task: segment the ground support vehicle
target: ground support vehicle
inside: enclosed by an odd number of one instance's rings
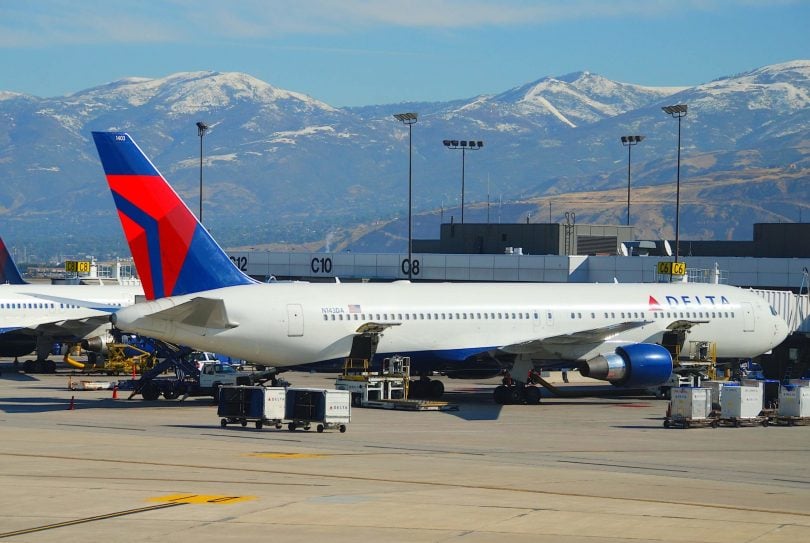
[[[272,425],[281,430],[285,415],[285,407],[286,389],[282,387],[240,386],[221,386],[218,406],[218,416],[222,417],[220,423],[222,427],[237,423],[244,427],[252,422],[258,430],[267,425]]]
[[[175,399],[179,397],[210,395],[216,400],[221,386],[242,384],[247,385],[264,382],[274,379],[275,373],[270,371],[260,372],[240,372],[230,365],[214,362],[203,364],[202,369],[198,369],[197,362],[190,359],[191,350],[185,347],[179,347],[155,340],[154,348],[160,362],[151,369],[142,374],[141,379],[119,381],[119,390],[131,390],[130,399],[137,394],[141,394],[142,398],[150,401],[158,399],[161,395],[166,399]],[[164,375],[171,371],[174,376]]]
[[[370,371],[367,359],[346,359],[343,373],[335,380],[335,389],[350,391],[352,406],[359,407],[420,411],[435,410],[457,410],[458,406],[449,402],[419,399],[413,399],[409,397],[413,390],[414,383],[422,383],[422,381],[410,381],[410,357],[393,356],[383,360],[380,372]],[[437,380],[431,380],[430,383],[442,383]]]
[[[285,401],[285,419],[289,421],[287,425],[288,430],[293,431],[298,428],[309,430],[312,424],[317,424],[316,428],[318,432],[322,432],[326,429],[337,429],[342,433],[346,431],[346,425],[351,421],[351,392],[344,390],[325,389],[315,388],[296,388],[292,387],[287,389]]]
[[[360,359],[346,358],[343,373],[336,380],[336,389],[350,391],[352,406],[359,407],[365,405],[371,400],[399,400],[408,398],[410,359],[406,357],[397,356],[383,359],[382,369],[378,372],[370,371],[368,359]]]

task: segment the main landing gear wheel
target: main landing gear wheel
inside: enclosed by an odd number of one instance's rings
[[[526,403],[530,405],[538,405],[541,401],[541,395],[540,391],[537,387],[531,386],[526,388],[524,393],[525,397]]]
[[[494,390],[493,394],[495,402],[500,405],[503,405],[507,403],[509,394],[508,388],[504,385],[498,385]]]

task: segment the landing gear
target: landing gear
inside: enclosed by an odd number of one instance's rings
[[[493,394],[494,400],[498,405],[519,404],[538,405],[541,401],[541,396],[540,389],[534,386],[518,383],[510,385],[500,385],[496,387]]]

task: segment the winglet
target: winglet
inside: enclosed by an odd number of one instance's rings
[[[21,275],[2,238],[0,238],[0,284],[15,284],[13,285],[27,284],[27,282],[22,279]]]
[[[236,268],[226,253],[222,250],[156,168],[127,133],[113,132],[93,132],[93,136],[118,212],[147,299],[151,300],[168,296],[182,295],[255,282]]]

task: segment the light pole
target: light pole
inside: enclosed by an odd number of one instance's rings
[[[203,122],[197,122],[196,125],[198,128],[198,135],[200,139],[200,160],[199,189],[199,220],[202,225],[203,220],[202,216],[203,196],[203,137],[209,128],[210,127]]]
[[[464,210],[465,188],[465,158],[466,150],[479,150],[484,146],[483,141],[449,140],[443,140],[444,146],[453,150],[462,149],[462,174],[461,197],[461,224],[464,224]]]
[[[676,192],[675,242],[675,258],[674,262],[677,263],[679,256],[679,217],[680,167],[681,145],[681,120],[687,113],[687,104],[677,104],[679,105],[667,106],[661,108],[667,114],[678,120],[678,138],[677,161]]]
[[[628,159],[627,182],[627,226],[630,226],[630,207],[631,185],[631,148],[641,142],[646,136],[636,135],[634,136],[621,136],[621,143],[628,148]]]
[[[394,114],[394,118],[408,126],[409,132],[409,161],[408,184],[408,270],[408,280],[412,279],[412,191],[412,125],[417,122],[417,113],[406,113]]]

